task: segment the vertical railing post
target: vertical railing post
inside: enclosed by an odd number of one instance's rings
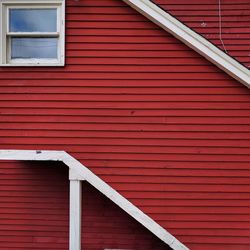
[[[81,209],[82,189],[81,180],[76,180],[78,179],[73,178],[74,174],[70,174],[70,207],[70,214],[69,218],[70,222],[69,221],[70,226],[69,239],[69,249],[72,250],[81,250],[81,213],[82,207]]]

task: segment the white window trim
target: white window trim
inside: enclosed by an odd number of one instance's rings
[[[0,0],[0,66],[14,67],[19,66],[65,66],[65,0],[8,0]],[[8,10],[13,7],[14,8],[57,8],[57,32],[32,32],[32,36],[30,32],[8,32]],[[34,58],[28,59],[14,59],[10,60],[10,49],[6,47],[11,45],[7,41],[8,37],[12,37],[14,33],[15,36],[26,37],[39,37],[39,35],[43,35],[47,37],[58,37],[58,59],[38,59]]]
[[[116,191],[110,186],[92,172],[84,165],[64,151],[48,151],[26,150],[0,150],[0,160],[11,160],[34,161],[62,161],[69,169],[70,191],[70,240],[69,244],[70,246],[69,250],[81,250],[81,190],[81,181],[86,181],[94,187],[122,209],[166,244],[175,250],[187,250],[189,249],[176,238],[152,219]]]

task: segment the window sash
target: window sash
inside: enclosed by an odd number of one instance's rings
[[[10,21],[9,23],[10,17],[10,10],[13,9],[28,9],[26,8],[33,9],[57,9],[57,15],[56,13],[57,19],[56,23],[57,29],[58,34],[61,29],[61,24],[60,20],[61,14],[60,15],[61,10],[61,6],[59,4],[58,6],[56,5],[47,6],[46,4],[45,6],[39,5],[33,5],[29,4],[31,5],[23,5],[7,6],[6,11],[6,20],[7,26],[6,31],[7,35],[9,33],[46,33],[44,32],[10,32]],[[55,33],[53,32],[45,32],[48,33]]]
[[[51,8],[41,8],[40,6],[36,8],[8,8],[8,16],[9,14],[8,23],[9,26],[7,31],[12,32],[57,32],[58,30],[58,9],[57,7]]]
[[[26,60],[34,60],[38,61],[42,59],[47,60],[57,60],[58,58],[58,39],[56,38],[12,38],[10,41],[10,45],[11,49],[9,55],[10,53],[10,59],[12,63],[14,59],[15,60],[19,59]]]

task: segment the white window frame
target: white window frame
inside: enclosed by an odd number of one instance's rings
[[[0,66],[65,66],[65,0],[6,0],[0,0]],[[24,8],[35,9],[44,9],[57,8],[57,32],[9,32],[9,9],[26,9]],[[33,37],[39,37],[50,38],[48,37],[58,38],[58,49],[57,53],[58,57],[55,59],[45,59],[47,58],[39,59],[34,58],[28,59],[11,59],[10,38],[13,37]]]

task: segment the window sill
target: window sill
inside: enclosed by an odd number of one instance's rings
[[[13,63],[9,64],[0,64],[0,67],[61,67],[65,66],[65,63]]]

